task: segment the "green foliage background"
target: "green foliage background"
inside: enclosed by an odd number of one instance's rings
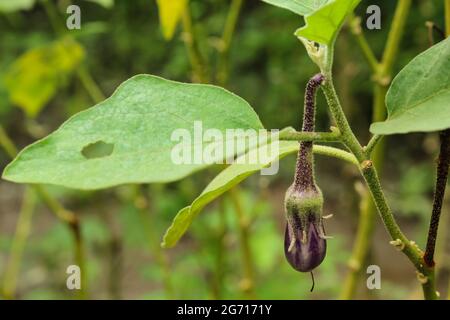
[[[163,234],[178,210],[191,203],[218,171],[214,168],[176,183],[136,187],[126,186],[95,192],[83,192],[53,187],[50,192],[80,216],[87,249],[89,298],[99,298],[245,298],[249,296],[243,278],[242,253],[240,249],[238,224],[229,196],[209,206],[194,222],[186,237],[174,249],[162,250],[159,245]],[[348,164],[321,158],[317,162],[318,181],[325,195],[325,213],[334,213],[334,218],[326,224],[327,232],[332,236],[325,261],[316,272],[316,290],[309,294],[310,276],[293,271],[284,259],[283,248],[284,229],[283,196],[293,177],[294,156],[281,164],[281,172],[275,177],[254,176],[244,183],[240,196],[249,227],[251,248],[255,270],[254,297],[273,299],[303,299],[336,298],[340,291],[354,237],[359,209],[359,197],[353,186],[359,181],[358,174]],[[300,127],[304,87],[308,78],[317,71],[293,33],[304,22],[296,15],[258,1],[245,1],[231,49],[231,65],[228,89],[247,100],[255,108],[266,128]],[[159,28],[156,2],[152,0],[116,1],[113,6],[102,6],[90,1],[73,1],[82,9],[82,30],[70,32],[83,47],[84,57],[75,63],[89,70],[108,97],[121,82],[138,73],[148,73],[179,81],[190,82],[191,68],[179,29],[170,42],[165,41]],[[22,54],[64,40],[56,35],[42,5],[38,3],[30,10],[0,13],[0,120],[18,146],[23,147],[54,130],[71,115],[94,105],[73,70],[52,81],[56,95],[43,100],[40,111],[22,109],[10,95],[10,74]],[[397,217],[411,238],[423,246],[430,212],[433,183],[433,160],[437,151],[437,136],[429,133],[388,137],[385,171],[382,178]],[[72,236],[66,226],[57,221],[41,202],[37,204],[19,275],[17,299],[73,299],[76,295],[65,287],[67,265],[73,264]],[[338,90],[350,121],[362,142],[368,141],[372,98],[370,73],[348,28],[344,27],[336,46],[335,74]],[[366,290],[364,274],[360,281],[357,297],[364,299],[404,299],[421,297],[414,272],[405,258],[393,250],[381,222],[377,220],[377,230],[368,264],[380,264],[383,281],[381,290]],[[443,27],[443,1],[415,1],[407,25],[395,73],[429,45],[425,21],[430,20]],[[213,66],[217,42],[221,34],[229,1],[221,0],[208,1],[190,0],[195,29],[200,36],[200,48]],[[24,187],[0,181],[0,279],[4,273],[12,242]],[[376,54],[381,54],[396,1],[362,1],[356,13],[364,17],[367,5],[377,3],[382,9],[382,30],[364,30]],[[443,262],[438,284],[442,296],[446,294],[450,267],[448,250],[441,241],[438,255]],[[325,130],[330,124],[323,98],[318,99],[318,130]],[[442,225],[443,239],[450,229],[448,198]],[[24,71],[27,76],[39,74],[39,63],[29,63]],[[70,1],[57,1],[61,18],[65,18],[65,9]],[[8,157],[0,150],[0,170],[9,162]],[[173,289],[167,291],[163,283],[169,273]],[[167,258],[167,264],[159,262],[162,254]],[[38,95],[46,88],[35,87]],[[225,249],[218,250],[221,240]]]

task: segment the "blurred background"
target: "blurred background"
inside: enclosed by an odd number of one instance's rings
[[[283,204],[284,192],[292,182],[295,159],[294,154],[282,161],[280,173],[272,177],[253,175],[231,194],[227,193],[202,211],[178,245],[172,249],[161,249],[159,245],[165,231],[178,211],[191,202],[220,170],[214,167],[178,182],[165,185],[123,186],[91,193],[45,185],[46,193],[78,216],[86,263],[85,299],[234,299],[249,298],[272,299],[336,299],[342,296],[353,265],[351,255],[365,192],[358,171],[349,164],[317,156],[316,166],[317,178],[325,197],[325,214],[335,215],[325,225],[330,238],[326,260],[315,270],[316,288],[310,294],[311,276],[294,271],[284,259],[283,244],[285,222]],[[121,82],[138,73],[148,73],[179,81],[196,81],[186,45],[186,30],[180,24],[170,42],[164,38],[159,25],[158,8],[155,0],[108,0],[60,1],[0,0],[0,122],[1,126],[0,171],[11,161],[12,148],[4,134],[20,149],[55,130],[71,115],[92,106],[104,96],[109,96]],[[244,0],[229,52],[226,87],[248,101],[256,111],[267,128],[300,127],[306,80],[318,70],[310,61],[302,44],[292,34],[304,21],[299,16],[256,0]],[[76,299],[80,293],[66,289],[67,267],[75,263],[77,253],[71,228],[54,214],[35,189],[0,180],[0,291],[2,299]],[[399,223],[409,237],[424,247],[431,209],[438,138],[436,134],[393,135],[384,140],[382,182]],[[380,219],[376,215],[370,249],[354,282],[351,297],[359,299],[412,299],[423,297],[414,269],[407,258],[392,247]],[[372,113],[373,85],[370,71],[347,24],[338,38],[335,55],[335,82],[348,118],[362,144],[368,143]],[[230,2],[226,0],[190,0],[189,5],[197,48],[205,61],[207,76],[217,71],[220,42]],[[443,1],[413,1],[400,51],[394,67],[394,75],[415,56],[430,46],[425,21],[432,21],[443,29]],[[437,252],[438,270],[438,288],[442,298],[448,294],[450,267],[450,232],[449,201],[447,196],[443,212]],[[397,1],[371,1],[363,0],[355,13],[365,21],[367,5],[378,4],[381,8],[381,30],[363,30],[377,57],[381,56]],[[81,7],[81,29],[70,31],[65,28],[66,9],[71,3]],[[381,290],[367,290],[366,267],[373,264],[381,267]],[[324,98],[318,94],[318,130],[327,130],[330,124]],[[214,76],[210,82],[219,83]]]

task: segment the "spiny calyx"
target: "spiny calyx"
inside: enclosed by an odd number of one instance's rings
[[[285,209],[287,222],[285,234],[285,256],[293,268],[301,272],[309,272],[319,265],[324,259],[326,252],[326,238],[324,230],[322,214],[323,210],[323,197],[321,191],[315,182],[314,175],[313,142],[301,141],[297,161],[295,175],[293,184],[288,188],[285,198]],[[324,80],[323,74],[317,74],[309,80],[306,88],[304,110],[303,126],[302,130],[306,132],[313,132],[315,120],[315,97],[317,89]]]
[[[296,190],[291,185],[286,194],[285,203],[287,223],[285,234],[285,255],[288,261],[295,270],[302,272],[309,272],[319,265],[325,257],[326,251],[326,237],[324,232],[322,215],[323,205],[323,198],[319,189],[304,192]]]

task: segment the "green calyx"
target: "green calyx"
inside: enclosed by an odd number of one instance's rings
[[[323,196],[321,190],[316,186],[303,191],[297,190],[292,186],[286,191],[285,202],[285,210],[288,223],[292,228],[302,231],[303,235],[302,241],[308,240],[305,238],[308,233],[308,227],[312,221],[312,224],[321,223],[323,210]]]

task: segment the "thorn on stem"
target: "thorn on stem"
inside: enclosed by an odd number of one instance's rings
[[[395,239],[397,240],[390,241],[389,243],[394,246],[397,250],[402,251],[404,250],[405,246],[404,242],[399,239]]]
[[[424,275],[424,274],[418,271],[416,271],[418,281],[422,284],[426,284],[428,281],[428,277]]]

